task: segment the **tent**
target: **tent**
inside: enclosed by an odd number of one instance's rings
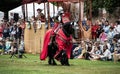
[[[23,19],[22,6],[20,6],[14,9],[9,11],[9,16],[10,18],[10,13],[18,13],[20,18],[21,16]],[[31,3],[27,4],[28,9],[27,7],[28,13],[28,18],[32,17],[33,15],[33,3]],[[37,14],[37,9],[39,8],[43,10],[42,12],[44,15],[44,3],[38,4],[39,3],[35,3],[35,15],[36,13],[35,17]],[[55,15],[53,12],[53,4],[50,3],[49,7],[50,5],[49,9],[50,7],[50,16],[52,17],[57,14],[57,6],[55,6]],[[47,11],[47,6],[45,2],[45,7],[46,5],[45,9],[46,7],[46,13]],[[47,13],[46,16],[47,18]]]
[[[4,13],[0,11],[0,20],[2,20],[4,16]]]

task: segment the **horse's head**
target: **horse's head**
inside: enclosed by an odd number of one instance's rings
[[[69,38],[69,36],[74,34],[75,30],[76,30],[78,25],[77,22],[68,22],[63,25],[63,30],[67,37],[68,36]]]

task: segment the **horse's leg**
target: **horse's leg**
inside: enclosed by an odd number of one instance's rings
[[[52,65],[52,60],[49,56],[48,64],[51,65]]]
[[[70,66],[68,58],[66,57],[65,61],[65,65],[68,66]]]
[[[54,56],[56,52],[54,49],[51,50],[52,52],[51,56],[52,60],[52,65],[57,65],[55,61]]]
[[[51,45],[48,45],[48,64],[51,65],[52,65],[52,60],[51,53],[52,55],[51,50]]]
[[[51,65],[57,65],[54,59],[53,53],[50,53],[48,63]]]
[[[60,61],[62,65],[70,66],[68,65],[70,65],[68,59],[66,51],[63,50],[62,53],[61,60]]]
[[[52,59],[52,65],[57,65],[57,64],[54,59],[53,57]]]
[[[48,63],[51,65],[57,65],[54,59],[54,56],[56,51],[53,51],[55,50],[51,48],[54,46],[50,45],[48,47],[48,56],[49,58]]]

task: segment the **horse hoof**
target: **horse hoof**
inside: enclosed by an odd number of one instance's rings
[[[70,66],[70,64],[65,64],[65,66]]]
[[[51,64],[54,65],[58,65],[55,63]]]
[[[51,65],[53,64],[49,61],[48,64]]]
[[[53,60],[53,65],[57,65],[58,64],[54,61]]]

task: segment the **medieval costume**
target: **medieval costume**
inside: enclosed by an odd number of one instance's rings
[[[51,40],[51,36],[55,36],[55,41],[58,47],[58,48],[54,57],[58,60],[62,59],[61,58],[60,56],[59,58],[59,53],[60,55],[61,51],[65,51],[67,55],[67,58],[70,58],[71,51],[72,49],[72,45],[71,40],[72,42],[72,36],[70,35],[71,36],[66,36],[65,31],[64,31],[62,27],[61,29],[61,24],[57,23],[56,22],[53,28],[54,29],[50,29],[46,32],[43,45],[42,52],[40,54],[40,60],[45,60],[48,55],[48,45],[49,45]],[[62,17],[62,23],[65,23],[69,22],[70,20],[68,18],[69,16],[65,14],[63,14]],[[63,24],[65,25],[67,24]]]

